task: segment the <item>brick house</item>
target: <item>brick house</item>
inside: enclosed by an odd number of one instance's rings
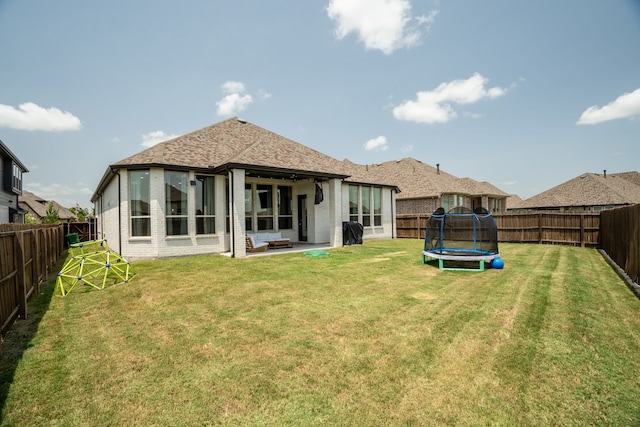
[[[508,194],[487,182],[479,182],[469,178],[459,178],[440,169],[439,164],[434,167],[413,158],[405,158],[400,160],[396,160],[368,166],[353,165],[354,168],[362,169],[366,167],[369,172],[394,183],[401,189],[396,201],[397,209],[397,214],[429,214],[439,207],[443,207],[447,211],[452,208],[462,206],[472,210],[481,206],[493,212],[506,212],[506,202]]]
[[[293,242],[326,243],[333,247],[343,246],[343,223],[353,221],[363,224],[363,239],[395,238],[395,217],[397,186],[385,177],[336,159],[241,119],[233,118],[156,145],[108,166],[91,199],[95,207],[98,235],[108,240],[110,246],[129,259],[158,258],[170,256],[216,253],[227,253],[235,257],[246,257],[246,237],[247,233],[278,232]]]
[[[605,170],[603,174],[585,173],[550,189],[522,201],[514,210],[521,211],[551,210],[556,211],[599,211],[640,203],[640,172],[634,171],[621,173],[607,174]]]

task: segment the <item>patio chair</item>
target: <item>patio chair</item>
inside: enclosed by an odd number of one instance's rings
[[[253,238],[251,237],[246,237],[246,251],[249,252],[266,252],[268,248],[268,242],[254,242]]]

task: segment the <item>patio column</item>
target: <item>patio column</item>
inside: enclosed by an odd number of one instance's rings
[[[338,179],[332,179],[328,181],[329,187],[329,217],[330,225],[329,223],[330,245],[332,247],[341,247],[343,243],[342,234],[342,181]]]
[[[245,171],[242,169],[233,169],[229,171],[230,201],[230,234],[231,256],[238,258],[246,257],[246,245],[245,238],[246,234],[245,225],[245,205],[244,201],[245,181]]]

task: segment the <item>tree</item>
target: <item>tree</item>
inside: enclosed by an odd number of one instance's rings
[[[90,214],[89,209],[80,207],[80,205],[75,206],[77,207],[73,207],[69,208],[69,211],[73,213],[76,217],[78,221],[86,221]]]
[[[27,213],[25,216],[25,223],[28,224],[38,224],[40,223],[39,218],[35,215],[31,213]]]
[[[60,223],[59,214],[59,209],[56,208],[52,202],[49,202],[46,212],[45,216],[42,221],[43,224],[55,224]]]

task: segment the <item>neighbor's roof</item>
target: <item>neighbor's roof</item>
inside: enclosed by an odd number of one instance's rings
[[[438,167],[434,167],[413,158],[405,158],[367,166],[368,172],[377,175],[395,183],[402,190],[397,199],[406,199],[430,197],[438,197],[444,194],[448,194],[506,196],[508,195],[488,182],[479,182],[469,178],[459,178],[444,171]]]
[[[23,190],[21,195],[19,195],[19,207],[41,219],[46,217],[46,213],[49,203],[52,203],[58,211],[58,216],[60,220],[65,221],[77,218],[72,212],[55,201],[50,201],[36,195],[28,191]]]
[[[522,206],[523,200],[521,197],[516,194],[510,194],[507,198],[507,210],[520,208]]]
[[[640,203],[640,173],[634,171],[615,174],[605,174],[586,173],[523,201],[519,207],[529,209],[542,208],[598,206],[634,204]]]

